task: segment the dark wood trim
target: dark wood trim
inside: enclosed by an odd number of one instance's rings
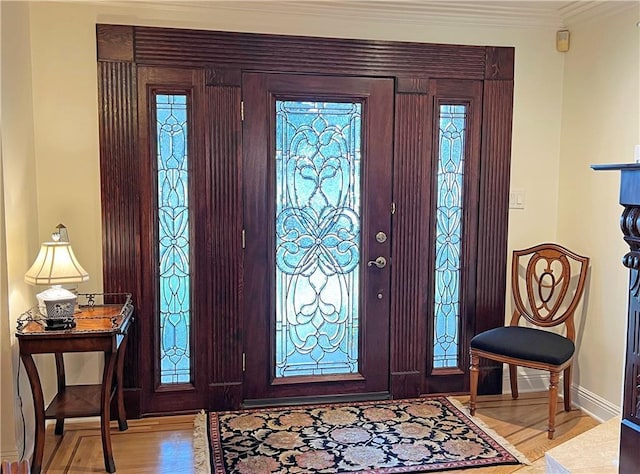
[[[134,62],[134,27],[121,25],[108,25],[96,24],[97,48],[97,56],[100,61],[109,61]]]
[[[243,384],[241,380],[240,382],[224,383],[214,383],[209,385],[209,392],[207,404],[209,410],[220,410],[229,409],[233,407],[241,407],[243,399]]]
[[[213,294],[210,284],[215,261],[210,251],[212,224],[210,213],[213,189],[210,173],[202,173],[207,167],[209,160],[208,147],[206,142],[207,118],[210,114],[206,100],[206,90],[205,86],[206,74],[204,70],[190,70],[192,83],[191,110],[188,117],[189,163],[189,176],[188,203],[190,215],[190,282],[192,295],[191,322],[191,361],[193,382],[195,391],[191,400],[173,395],[170,405],[175,411],[203,407],[206,403],[211,370],[209,354],[205,354],[202,349],[208,347],[212,330],[212,317],[211,313]]]
[[[427,220],[423,219],[424,209],[429,209],[431,193],[423,192],[429,188],[431,172],[429,164],[431,155],[432,102],[430,96],[415,94],[397,94],[396,99],[393,199],[397,209],[393,216],[392,247],[393,262],[392,269],[391,332],[391,389],[393,398],[416,397],[421,393],[424,371],[426,323],[426,297],[414,297],[427,294],[427,283],[425,279],[428,256],[429,229]]]
[[[396,83],[396,93],[400,94],[404,93],[421,94],[429,94],[430,80],[427,78],[418,78],[398,77]]]
[[[506,261],[510,167],[512,111],[513,107],[513,81],[484,81],[483,119],[479,201],[480,205],[477,260],[476,309],[475,327],[468,327],[469,334],[476,334],[505,324],[505,301],[507,272]],[[478,394],[501,393],[502,387],[502,365],[489,362],[481,372]]]
[[[211,196],[208,202],[212,227],[207,236],[207,254],[211,255],[211,281],[210,348],[211,383],[210,388],[215,395],[208,403],[210,410],[231,406],[239,406],[242,400],[242,363],[243,341],[242,306],[243,271],[241,169],[242,158],[241,147],[241,114],[240,110],[241,92],[239,87],[206,87],[207,119],[206,130],[208,163],[206,167],[211,177]]]
[[[487,46],[486,49],[485,74],[484,78],[490,80],[513,80],[514,76],[514,56],[512,48],[496,47]]]
[[[135,27],[135,56],[137,64],[154,65],[181,65],[193,67],[208,67],[212,64],[221,67],[260,71],[286,71],[300,73],[327,73],[345,75],[396,76],[429,78],[434,77],[451,77],[467,79],[484,79],[486,54],[484,46],[469,46],[383,41],[258,34],[177,29],[142,27]]]
[[[241,73],[240,69],[214,68],[207,68],[206,73],[205,86],[234,86],[239,88],[241,85]]]
[[[623,421],[621,425],[620,438],[619,474],[636,474],[638,467],[638,454],[640,451],[640,431],[637,425]]]
[[[130,340],[124,363],[124,386],[128,389],[139,388],[140,340],[139,334],[142,324],[138,321],[137,314],[142,305],[140,263],[139,188],[138,176],[140,175],[137,145],[137,131],[136,74],[135,67],[132,63],[98,62],[100,157],[101,187],[103,274],[103,288],[105,293],[132,293],[136,314],[130,332]]]
[[[141,408],[142,388],[124,388],[123,393],[126,416],[128,419],[140,417],[143,412]],[[126,368],[124,373],[126,376]]]

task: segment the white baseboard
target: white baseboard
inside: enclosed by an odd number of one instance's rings
[[[518,392],[536,392],[548,390],[549,382],[549,377],[548,372],[539,371],[533,372],[522,372],[520,368],[518,371]],[[506,368],[503,372],[503,393],[510,393],[510,388],[509,373]]]
[[[594,418],[601,422],[606,421],[613,417],[620,416],[621,412],[621,407],[614,404],[594,393],[576,384],[572,384],[571,391],[571,395],[572,405],[576,406]],[[518,391],[523,392],[548,391],[549,377],[548,373],[540,371],[532,372],[518,372]],[[510,393],[510,386],[508,372],[506,369],[503,378],[503,393]],[[560,389],[560,396],[562,396],[562,380],[561,378]]]
[[[580,386],[573,384],[571,396],[573,404],[577,406],[588,414],[601,422],[606,421],[614,417],[620,417],[621,413],[621,407],[614,404],[592,392]]]

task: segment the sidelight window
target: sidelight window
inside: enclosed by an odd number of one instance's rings
[[[190,348],[190,288],[188,181],[187,104],[187,95],[169,95],[157,94],[155,98],[156,112],[157,150],[157,187],[158,191],[157,216],[158,241],[157,239],[159,282],[160,382],[164,384],[189,383],[191,379]]]
[[[460,293],[463,210],[463,183],[465,155],[465,136],[467,107],[463,105],[441,105],[439,111],[439,154],[437,164],[436,222],[435,227],[435,283],[434,304],[435,324],[433,365],[435,369],[444,368],[454,368],[459,365],[458,357],[461,291]]]

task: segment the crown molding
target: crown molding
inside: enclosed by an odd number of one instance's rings
[[[85,2],[106,6],[168,12],[186,15],[195,14],[206,16],[218,11],[299,17],[314,17],[320,19],[358,19],[362,21],[402,24],[423,24],[460,25],[484,27],[563,29],[573,25],[598,19],[633,7],[638,8],[639,3],[635,0],[565,1],[529,1],[507,0],[498,1],[392,0],[187,0],[132,0],[126,1],[94,0]]]

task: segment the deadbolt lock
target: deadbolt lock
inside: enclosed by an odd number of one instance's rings
[[[386,242],[387,238],[387,236],[383,231],[379,231],[376,235],[375,237],[377,242],[379,243],[383,243]]]

